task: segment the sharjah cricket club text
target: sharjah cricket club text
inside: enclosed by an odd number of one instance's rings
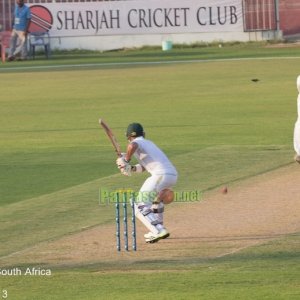
[[[57,11],[57,22],[58,20],[57,30],[65,29],[66,30],[91,29],[92,28],[96,30],[96,33],[103,28],[109,29],[120,28],[120,10],[98,11],[89,11],[78,12],[74,11]],[[188,24],[187,12],[189,8],[157,8],[153,10],[149,9],[130,9],[126,17],[128,26],[132,28],[139,28],[186,27]],[[225,25],[226,23],[235,24],[238,19],[236,12],[236,8],[233,6],[226,6],[222,8],[216,7],[217,17],[215,20],[213,17],[213,7],[200,7],[196,13],[196,18],[198,25],[203,26],[220,24],[218,25]]]

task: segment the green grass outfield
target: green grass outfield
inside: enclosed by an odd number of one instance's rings
[[[300,48],[267,48],[263,45],[249,45],[180,49],[164,53],[157,49],[111,52],[102,54],[57,56],[47,62],[40,57],[37,61],[8,63],[0,66],[1,97],[0,142],[0,258],[47,240],[54,240],[87,227],[113,222],[113,207],[98,207],[98,191],[100,187],[115,189],[122,187],[139,188],[141,177],[129,180],[118,175],[114,162],[115,157],[110,144],[98,125],[98,117],[104,117],[125,149],[124,131],[129,122],[138,121],[144,125],[147,136],[161,146],[178,168],[180,175],[177,189],[199,189],[205,192],[227,183],[236,182],[292,163],[293,151],[292,142],[293,128],[296,118],[296,78],[299,74]],[[69,267],[54,269],[52,277],[0,277],[0,290],[8,289],[9,299],[147,299],[160,295],[164,299],[299,299],[299,235],[293,235],[263,246],[258,246],[224,258],[205,260],[201,259],[170,261],[154,261],[141,263],[106,265],[102,263],[73,269]],[[160,274],[144,272],[160,268]]]

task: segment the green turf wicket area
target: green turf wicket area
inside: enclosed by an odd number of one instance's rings
[[[300,48],[267,48],[263,45],[235,45],[223,47],[179,49],[164,54],[158,49],[116,52],[86,56],[58,56],[49,61],[21,62],[0,66],[1,97],[0,143],[0,259],[44,241],[53,240],[87,228],[115,222],[113,207],[99,207],[99,187],[115,190],[121,187],[138,189],[142,178],[129,179],[121,177],[115,164],[115,154],[110,143],[99,127],[98,120],[102,116],[112,128],[123,150],[126,146],[125,127],[133,121],[142,123],[148,137],[156,142],[168,155],[178,169],[180,175],[177,189],[207,191],[293,163],[293,128],[297,117],[296,104],[297,95],[296,78],[299,74]],[[147,261],[130,265],[100,263],[90,266],[53,268],[52,276],[0,276],[0,300],[6,289],[10,300],[95,299],[149,299],[159,297],[167,299],[299,299],[299,235],[294,235],[222,258],[209,260],[184,258],[173,261]],[[155,268],[162,270],[156,275]]]

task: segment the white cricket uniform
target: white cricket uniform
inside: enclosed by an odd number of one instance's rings
[[[159,192],[167,188],[171,188],[177,183],[177,173],[176,169],[161,149],[158,148],[153,142],[142,137],[137,137],[131,142],[139,145],[134,154],[134,155],[140,165],[144,167],[151,175],[150,177],[146,179],[139,192],[138,198],[136,200],[137,208],[150,219],[151,224],[156,226],[159,231],[162,227],[163,221],[163,214],[164,206],[162,202],[159,205],[159,212],[147,214],[151,208],[153,201]]]
[[[177,176],[177,172],[175,168],[161,149],[158,148],[153,142],[142,137],[138,137],[131,142],[136,143],[138,147],[134,154],[139,163],[152,175],[164,175],[169,174],[167,175]]]
[[[158,148],[153,142],[142,137],[137,138],[132,141],[138,145],[138,147],[134,154],[135,157],[139,163],[141,165],[152,175],[145,182],[140,190],[140,191],[144,192],[159,192],[164,189],[172,187],[176,183],[177,179],[177,172],[175,168],[163,151]],[[149,199],[148,201],[141,201],[144,202],[152,202],[153,199]]]
[[[300,74],[297,78],[297,85],[298,91],[297,106],[297,120],[295,124],[294,131],[294,137],[293,139],[294,143],[294,147],[295,151],[299,156],[300,154]]]

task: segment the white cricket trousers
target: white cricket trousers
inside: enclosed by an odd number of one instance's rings
[[[163,175],[153,175],[146,179],[139,192],[138,196],[136,200],[136,208],[141,212],[152,225],[156,226],[159,232],[163,226],[163,218],[164,204],[161,202],[159,205],[159,210],[155,213],[151,212],[151,207],[153,201],[160,191],[167,188],[172,188],[176,184],[177,180],[177,175],[165,174]]]

